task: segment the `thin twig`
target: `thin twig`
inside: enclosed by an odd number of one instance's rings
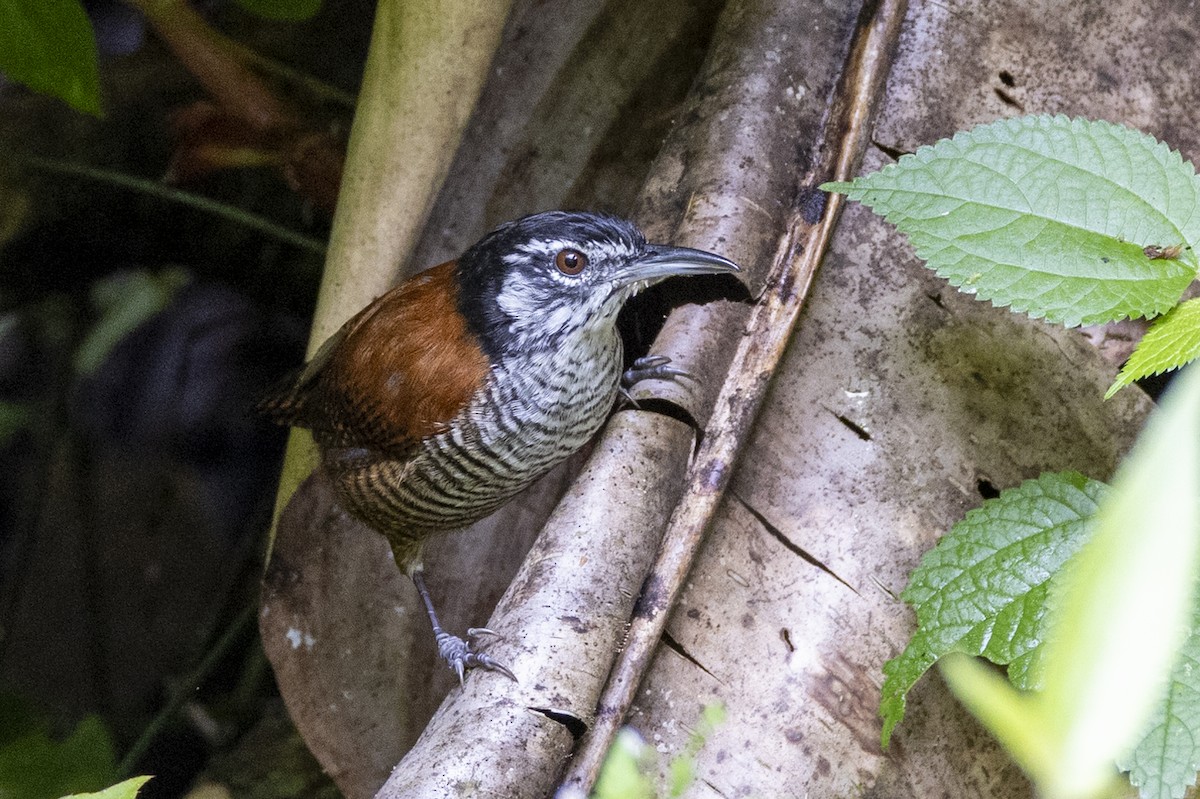
[[[145,179],[106,169],[75,163],[27,155],[13,156],[12,161],[17,164],[56,174],[80,177],[105,183],[180,204],[212,214],[265,234],[303,250],[322,256],[326,249],[325,243],[272,222],[260,216],[221,202]]]
[[[653,568],[645,583],[623,648],[600,698],[594,724],[578,746],[562,786],[584,796],[590,793],[605,757],[655,653],[673,605],[730,480],[742,443],[747,439],[767,391],[769,380],[791,337],[818,266],[826,250],[842,207],[842,195],[830,195],[817,222],[805,222],[805,209],[796,209],[781,240],[763,297],[753,310],[705,436],[690,472],[687,493],[669,521]],[[803,178],[801,196],[809,196],[822,181],[850,179],[870,138],[871,118],[887,76],[906,7],[906,0],[881,0],[866,3],[848,56],[823,141],[829,145],[813,170]]]
[[[318,101],[334,103],[348,110],[354,110],[357,100],[356,95],[342,90],[311,75],[267,56],[238,41],[231,41],[231,47],[234,53],[246,63],[269,75],[274,75],[299,87],[305,92]]]
[[[172,690],[167,704],[158,712],[124,756],[118,766],[118,774],[121,779],[128,777],[149,748],[186,702],[206,680],[239,637],[250,629],[257,615],[258,601],[250,601],[230,624],[193,671],[186,675]]]

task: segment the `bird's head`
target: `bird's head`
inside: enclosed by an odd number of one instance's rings
[[[459,307],[487,353],[495,358],[511,352],[528,352],[559,346],[568,336],[613,326],[623,304],[638,291],[671,276],[737,272],[739,267],[721,256],[694,249],[647,243],[641,231],[631,222],[612,216],[591,213],[554,211],[532,215],[498,227],[465,252],[458,261]]]

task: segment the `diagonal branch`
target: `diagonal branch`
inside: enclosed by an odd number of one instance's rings
[[[685,498],[672,514],[653,569],[643,586],[624,647],[598,703],[595,722],[577,750],[562,786],[588,793],[660,641],[671,609],[729,482],[742,443],[746,440],[766,393],[772,372],[783,354],[841,210],[842,197],[835,195],[823,202],[815,187],[824,181],[850,178],[870,140],[871,118],[888,73],[906,7],[906,0],[884,0],[864,6],[826,132],[824,155],[801,182],[803,188],[789,224],[779,244],[765,292],[751,314],[746,333],[731,363],[730,376],[720,393],[706,435],[690,471]]]

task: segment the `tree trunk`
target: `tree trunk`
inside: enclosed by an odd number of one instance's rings
[[[1151,406],[1136,388],[1101,400],[1114,372],[1079,335],[973,301],[928,272],[889,224],[853,205],[842,216],[760,413],[627,721],[667,756],[682,749],[705,704],[720,701],[729,713],[699,756],[696,795],[1024,796],[1030,788],[1004,755],[932,677],[919,684],[889,751],[879,748],[881,666],[911,634],[913,614],[896,598],[922,553],[984,496],[1048,470],[1070,469],[1107,479]],[[509,586],[487,625],[504,635],[488,651],[518,674],[516,685],[495,674],[472,674],[463,691],[435,666],[432,640],[397,635],[399,621],[419,614],[414,591],[391,565],[383,539],[346,520],[314,479],[283,517],[264,596],[262,633],[290,710],[312,748],[348,796],[455,796],[473,792],[521,798],[551,794],[580,733],[597,719],[596,704],[665,525],[682,496],[695,443],[692,428],[675,418],[631,407],[615,415],[590,452],[470,531],[443,538],[428,571],[454,630],[483,623],[498,594]],[[840,143],[824,137],[863,10],[801,0],[731,0],[727,3],[517,1],[484,91],[413,261],[426,266],[456,253],[497,221],[548,207],[586,205],[635,215],[652,238],[711,249],[743,263],[752,294],[762,293],[792,222],[821,212],[820,197],[801,181]],[[1121,2],[1096,15],[1085,7],[967,1],[911,4],[903,22],[861,171],[977,123],[1025,113],[1062,113],[1123,122],[1160,136],[1192,158],[1200,149],[1189,115],[1200,94],[1187,80],[1200,57],[1184,38],[1193,21],[1170,2]],[[721,301],[673,312],[655,345],[700,378],[657,388],[702,425],[708,420],[750,311],[744,303]],[[546,522],[524,563],[531,535]]]

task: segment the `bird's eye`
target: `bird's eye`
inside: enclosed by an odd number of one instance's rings
[[[583,253],[574,249],[565,249],[558,252],[555,259],[556,266],[562,273],[571,276],[580,274],[588,264],[588,257]]]

